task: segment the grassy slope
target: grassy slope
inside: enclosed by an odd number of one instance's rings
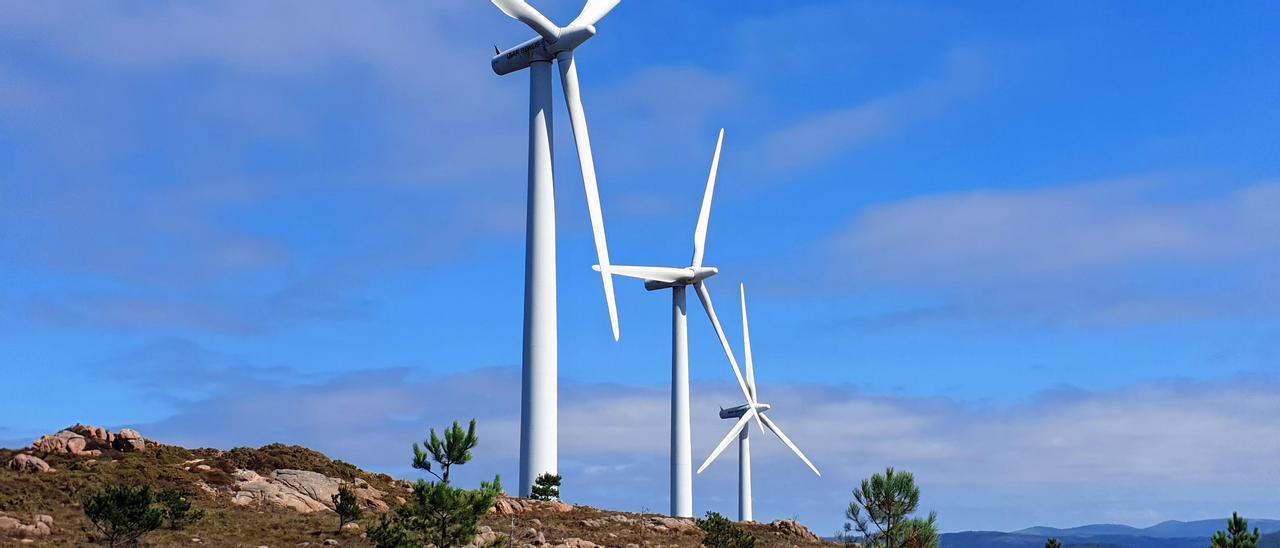
[[[138,453],[108,452],[98,459],[49,454],[46,459],[58,472],[47,474],[23,474],[0,468],[0,511],[28,522],[35,512],[54,516],[54,535],[42,544],[61,546],[86,544],[93,531],[92,524],[83,517],[79,501],[84,494],[112,483],[143,484],[159,488],[179,488],[192,494],[195,504],[206,512],[205,520],[182,531],[158,531],[144,537],[144,546],[166,546],[201,545],[190,540],[198,537],[205,546],[285,546],[307,541],[317,542],[333,536],[337,518],[331,513],[304,515],[272,508],[237,507],[231,504],[226,496],[218,497],[202,494],[195,486],[199,480],[214,486],[231,484],[231,479],[226,470],[244,466],[265,473],[276,468],[311,469],[331,476],[351,479],[358,476],[386,492],[395,489],[389,477],[365,473],[347,464],[330,460],[319,453],[295,447],[268,446],[258,450],[244,449],[222,452],[214,450],[190,450],[169,446]],[[186,471],[182,462],[201,458],[214,469],[207,472]],[[0,449],[0,463],[7,462],[15,452]]]
[[[329,537],[339,540],[342,546],[370,546],[363,538],[335,533],[337,515],[327,512],[304,514],[268,506],[232,506],[227,495],[206,495],[193,487],[201,481],[214,486],[231,485],[229,471],[244,467],[265,474],[280,468],[310,470],[345,479],[360,477],[387,493],[386,502],[393,504],[395,495],[404,491],[406,485],[384,475],[371,474],[304,448],[273,445],[258,449],[236,449],[224,452],[209,449],[191,450],[168,446],[137,453],[108,452],[97,460],[53,454],[45,459],[58,471],[50,474],[21,474],[0,467],[0,511],[29,523],[36,512],[54,516],[54,535],[34,546],[87,546],[94,529],[81,512],[79,501],[83,494],[112,483],[144,484],[159,488],[180,488],[192,493],[195,505],[207,512],[204,520],[181,531],[160,530],[143,537],[142,546],[218,546],[223,547],[294,546],[303,542],[320,543]],[[489,516],[483,522],[501,533],[516,531],[518,540],[531,527],[541,531],[549,541],[574,537],[609,546],[627,545],[697,547],[701,542],[701,532],[657,532],[643,523],[643,515],[624,514],[633,520],[632,524],[609,520],[604,527],[586,527],[581,522],[619,514],[580,506],[567,513],[545,511],[513,517]],[[824,546],[819,544],[804,544],[769,531],[765,526],[750,526],[759,539],[758,546]],[[188,471],[183,462],[199,458],[214,468],[206,472]],[[9,462],[15,451],[0,449],[0,464]],[[366,516],[366,524],[377,518]]]

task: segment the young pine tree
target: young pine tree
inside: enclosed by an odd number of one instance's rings
[[[433,427],[430,431],[430,438],[424,442],[425,452],[417,443],[413,444],[414,457],[413,467],[424,470],[438,478],[441,483],[449,484],[451,467],[469,462],[474,456],[472,451],[478,444],[478,437],[476,433],[476,419],[471,419],[468,430],[464,431],[456,420],[451,428],[445,429],[443,439],[438,435]],[[440,467],[440,473],[433,469],[433,461]]]
[[[1061,542],[1056,538],[1051,537],[1046,541],[1045,548],[1062,548]]]
[[[136,544],[139,537],[157,529],[163,524],[164,514],[156,505],[155,495],[148,486],[135,487],[124,485],[111,485],[102,490],[91,494],[83,500],[83,510],[86,516],[100,532],[104,541],[111,547]]]
[[[936,512],[931,512],[927,519],[911,518],[903,522],[901,528],[902,532],[901,536],[903,548],[940,548],[940,539],[936,525]]]
[[[536,478],[531,490],[531,498],[545,501],[558,500],[560,495],[559,490],[562,480],[562,476],[557,474],[543,473]]]
[[[335,510],[339,517],[339,523],[338,532],[342,531],[343,527],[349,523],[355,522],[362,518],[363,514],[363,509],[360,505],[357,497],[353,491],[347,485],[341,485],[338,493],[332,496],[332,501],[334,504]]]
[[[495,476],[494,482],[482,482],[480,490],[468,490],[455,487],[450,484],[450,476],[453,466],[468,463],[473,457],[472,451],[478,443],[474,418],[465,432],[457,421],[440,436],[433,428],[424,448],[415,443],[413,466],[426,471],[440,480],[432,483],[421,479],[415,484],[413,499],[398,511],[394,517],[384,519],[370,529],[369,538],[380,548],[396,548],[429,544],[444,548],[470,544],[477,533],[479,520],[492,509],[502,492],[500,477]]]
[[[1234,512],[1232,516],[1228,521],[1228,528],[1226,532],[1220,530],[1215,533],[1211,540],[1211,548],[1257,548],[1261,535],[1259,530],[1255,528],[1252,534],[1248,532],[1248,521]]]
[[[919,506],[920,490],[915,484],[913,475],[908,472],[897,472],[890,466],[883,475],[878,473],[862,481],[860,488],[853,491],[854,499],[846,509],[846,517],[853,522],[868,548],[938,548],[939,540],[936,525],[936,514],[932,513],[925,519],[909,517]]]

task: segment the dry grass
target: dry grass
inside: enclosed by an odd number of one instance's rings
[[[330,512],[301,514],[281,508],[231,505],[228,495],[209,496],[194,487],[201,481],[213,486],[230,485],[229,471],[245,467],[265,474],[280,468],[310,470],[345,479],[363,478],[375,487],[392,494],[400,493],[405,485],[385,475],[372,474],[305,448],[275,444],[257,449],[242,448],[223,452],[211,449],[189,450],[168,445],[138,453],[107,452],[98,459],[53,454],[43,457],[58,471],[50,474],[22,474],[0,467],[0,511],[29,523],[35,513],[54,516],[53,536],[33,544],[20,545],[11,539],[0,538],[0,546],[95,546],[93,525],[83,516],[79,501],[87,493],[115,483],[182,489],[191,494],[195,506],[205,511],[205,519],[178,532],[162,529],[142,537],[141,546],[287,547],[308,543],[319,545],[331,537],[344,546],[371,546],[356,534],[336,534],[337,516]],[[604,546],[693,547],[701,545],[701,531],[657,531],[644,521],[651,516],[606,511],[580,506],[567,513],[544,510],[521,514],[514,518],[491,515],[482,522],[500,533],[514,532],[518,544],[532,540],[523,533],[531,528],[539,530],[550,543],[567,538],[581,538]],[[769,532],[765,526],[751,526],[760,547],[830,545],[798,543],[796,539]],[[213,469],[201,473],[185,462],[200,458]],[[16,451],[0,449],[0,464],[7,463]],[[584,526],[584,520],[598,520],[601,526]],[[630,522],[606,519],[616,515],[626,516]],[[377,519],[375,514],[362,521],[366,527]]]

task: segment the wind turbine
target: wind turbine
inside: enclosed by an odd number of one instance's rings
[[[685,268],[615,265],[594,267],[602,272],[645,280],[645,288],[650,291],[670,288],[672,292],[672,383],[671,391],[670,492],[671,516],[692,517],[692,469],[686,297],[686,287],[693,285],[718,335],[735,373],[741,383],[742,376],[714,310],[709,292],[704,281],[719,272],[717,268],[704,265],[705,246],[714,191],[725,132],[720,130],[693,239],[694,248],[691,265]],[[754,398],[744,389],[744,394],[750,402]]]
[[[555,216],[552,153],[552,84],[551,61],[557,61],[576,145],[599,264],[609,266],[609,260],[594,163],[585,114],[582,102],[574,50],[596,34],[595,24],[611,11],[621,0],[588,0],[579,16],[566,27],[557,27],[524,0],[490,0],[505,13],[529,26],[540,35],[497,54],[490,62],[495,73],[503,75],[529,68],[531,76],[524,318],[523,336],[520,495],[529,496],[534,478],[543,473],[557,474],[557,358],[558,352],[555,253]],[[602,281],[614,337],[617,341],[620,333],[612,280],[608,273],[602,273]]]
[[[820,472],[795,444],[788,438],[779,426],[765,414],[772,408],[767,404],[759,403],[755,398],[757,394],[751,347],[744,285],[740,285],[746,373],[746,385],[742,386],[749,395],[746,404],[728,409],[720,409],[719,416],[723,419],[739,419],[696,472],[700,474],[724,451],[735,436],[739,443],[739,521],[752,521],[751,460],[749,432],[746,424],[753,418],[761,421],[815,473],[820,477]]]

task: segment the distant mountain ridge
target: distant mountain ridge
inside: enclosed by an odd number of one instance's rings
[[[1211,537],[1216,531],[1225,529],[1227,518],[1218,519],[1210,519],[1190,521],[1169,520],[1146,528],[1137,528],[1125,525],[1109,524],[1094,524],[1068,528],[1058,528],[1039,526],[1011,532],[1017,534],[1064,538],[1103,536],[1139,536],[1157,538],[1168,538]],[[1272,519],[1248,519],[1250,529],[1256,527],[1266,534],[1280,532],[1280,520]]]
[[[1114,524],[1093,524],[1067,528],[1037,526],[1011,532],[974,531],[941,534],[941,545],[946,548],[1042,548],[1049,537],[1059,538],[1067,548],[1206,548],[1214,532],[1225,529],[1227,518],[1219,519],[1184,521],[1170,520],[1145,528]],[[1256,527],[1265,534],[1259,547],[1280,548],[1280,520],[1268,519],[1249,519],[1250,530]]]

